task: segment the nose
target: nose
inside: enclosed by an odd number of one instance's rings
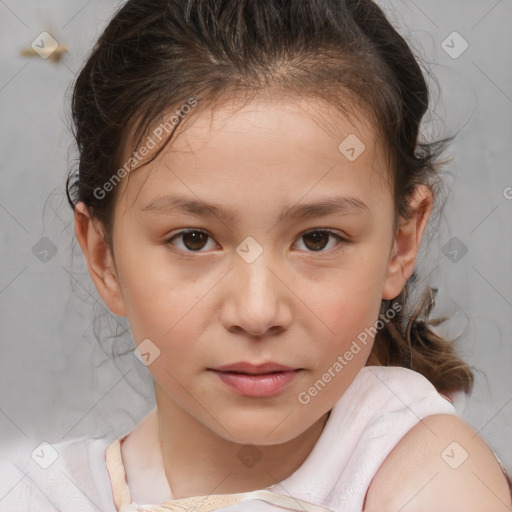
[[[235,333],[245,333],[257,337],[278,333],[288,328],[292,319],[291,305],[290,301],[293,294],[284,282],[278,277],[279,271],[275,262],[264,256],[265,250],[256,260],[250,263],[239,257],[235,256],[234,267],[229,274],[229,278],[225,283],[226,296],[221,311],[221,320],[227,331]]]

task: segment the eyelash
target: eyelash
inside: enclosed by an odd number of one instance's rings
[[[307,250],[306,252],[317,254],[329,253],[340,249],[340,244],[345,244],[350,242],[348,239],[343,237],[333,230],[327,229],[315,229],[317,228],[304,231],[299,238],[300,239],[306,235],[313,233],[327,233],[338,240],[337,246],[329,250],[320,250],[316,251],[312,250]],[[188,233],[202,233],[208,236],[209,239],[213,239],[206,231],[199,229],[189,229],[180,231],[164,241],[165,245],[174,246],[173,241],[177,238],[179,238]],[[186,254],[190,254],[208,252],[201,250],[193,251],[188,249],[184,250],[173,247],[173,249]]]

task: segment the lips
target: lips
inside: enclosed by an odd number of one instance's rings
[[[215,368],[209,368],[230,391],[247,398],[269,398],[277,395],[291,385],[302,371],[302,368],[294,368],[276,363],[270,362],[259,364],[254,364],[246,362],[240,362],[234,364],[226,365]]]
[[[269,374],[279,372],[285,372],[298,370],[299,369],[272,362],[268,362],[260,364],[254,364],[247,362],[240,362],[232,364],[225,365],[214,368],[212,370],[223,372],[230,372],[242,374],[257,375]]]

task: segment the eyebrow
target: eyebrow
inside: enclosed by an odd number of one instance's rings
[[[239,216],[236,211],[219,204],[207,203],[203,201],[179,196],[162,196],[153,199],[146,205],[142,209],[143,212],[152,212],[171,213],[175,211],[193,214],[201,216],[216,216],[221,219],[233,222],[237,220]],[[283,208],[279,217],[279,221],[289,218],[315,218],[335,213],[340,214],[348,214],[362,212],[370,213],[370,209],[363,201],[355,197],[333,197],[314,202],[306,203],[299,203],[291,206],[287,206]]]

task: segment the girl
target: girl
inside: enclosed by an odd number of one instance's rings
[[[453,401],[458,392],[471,393],[472,371],[455,353],[452,345],[428,327],[433,298],[429,290],[413,314],[406,310],[418,249],[436,198],[439,157],[448,141],[420,142],[419,125],[428,107],[428,91],[422,72],[408,46],[371,0],[128,0],[111,20],[75,82],[72,107],[79,156],[79,170],[68,178],[68,196],[75,212],[75,228],[92,280],[112,313],[128,318],[137,356],[154,378],[156,406],[133,430],[116,439],[80,439],[40,448],[46,468],[18,460],[19,478],[4,498],[2,510],[61,511],[253,511],[290,510],[319,512],[506,511],[512,506],[506,475],[491,449],[457,414]]]

